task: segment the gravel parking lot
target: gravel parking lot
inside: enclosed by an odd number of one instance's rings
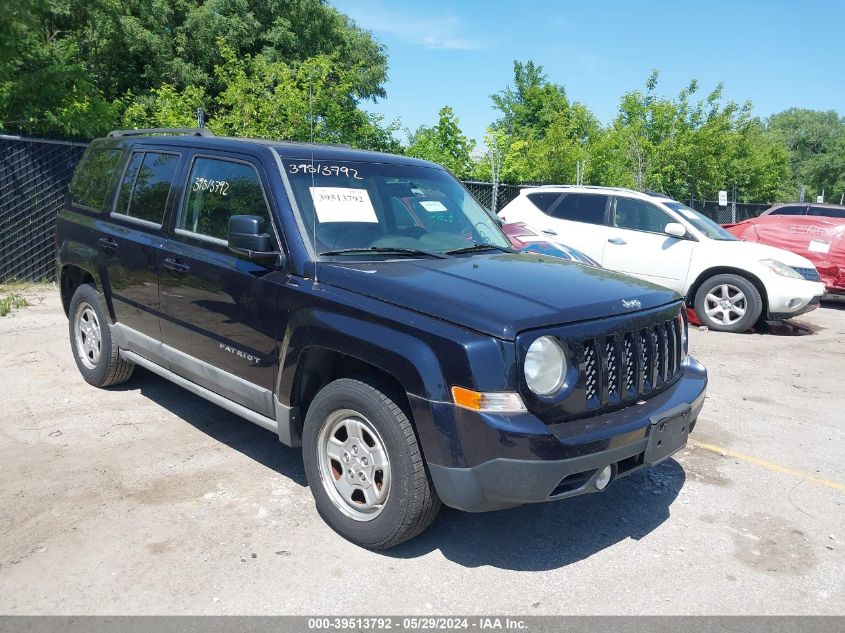
[[[316,514],[297,451],[283,447],[271,434],[143,370],[122,387],[102,391],[84,384],[72,360],[56,288],[27,293],[32,306],[0,319],[0,383],[4,392],[0,428],[0,614],[526,614],[845,614],[845,305],[829,305],[796,320],[803,328],[777,327],[766,333],[734,335],[692,330],[691,350],[710,370],[711,383],[705,408],[688,448],[656,469],[614,482],[606,493],[489,514],[472,515],[445,509],[428,533],[394,550],[373,554],[337,537]]]

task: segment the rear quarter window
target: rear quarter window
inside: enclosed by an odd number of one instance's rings
[[[104,149],[90,148],[85,154],[75,173],[70,185],[70,192],[75,203],[98,211],[104,211],[110,205],[106,199],[115,176],[122,152],[120,149]]]
[[[531,203],[541,211],[545,213],[550,209],[553,204],[557,201],[561,194],[559,193],[543,192],[541,193],[531,193],[526,196]]]
[[[845,218],[845,207],[839,209],[827,207],[813,207],[811,206],[808,213],[810,215],[837,218]]]

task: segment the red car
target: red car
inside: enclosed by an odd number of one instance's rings
[[[791,203],[775,205],[758,217],[735,224],[723,225],[729,232],[740,239],[772,245],[801,255],[812,261],[817,269],[828,294],[845,296],[845,206]]]

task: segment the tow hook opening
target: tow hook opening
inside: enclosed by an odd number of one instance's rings
[[[599,491],[603,491],[615,477],[617,472],[617,464],[609,464],[602,468],[589,470],[571,474],[562,479],[549,496],[551,498],[557,497],[578,491],[592,490]]]

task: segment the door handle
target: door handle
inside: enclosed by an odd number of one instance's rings
[[[187,273],[191,270],[189,266],[174,259],[170,258],[163,259],[163,267],[168,270],[176,273],[183,274]]]
[[[557,232],[553,230],[549,229],[544,229],[543,228],[542,233],[549,235],[556,236],[557,234]]]
[[[110,238],[104,237],[98,240],[99,244],[102,249],[110,254],[114,253],[118,247],[118,243]]]
[[[624,240],[624,239],[616,237],[608,239],[608,242],[615,245],[624,245],[628,243]]]

